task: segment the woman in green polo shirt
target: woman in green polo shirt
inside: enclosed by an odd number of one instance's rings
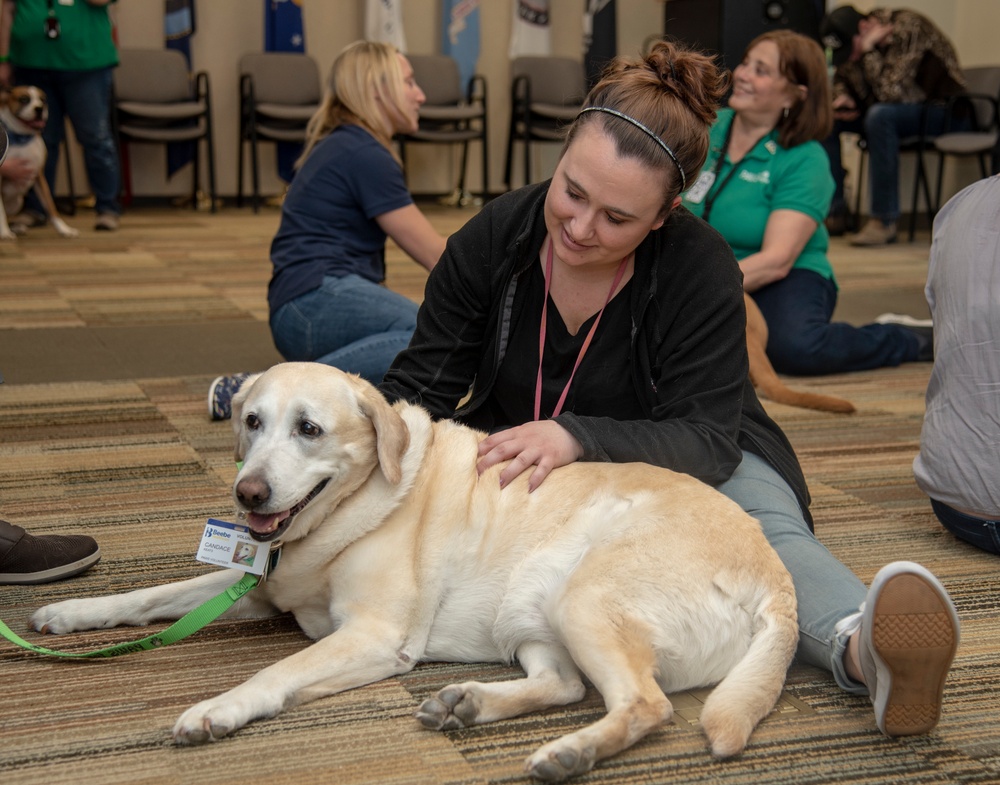
[[[829,133],[833,119],[824,53],[815,41],[789,30],[767,32],[751,42],[741,64],[733,71],[733,89],[728,108],[721,111],[711,131],[709,155],[696,184],[683,196],[685,205],[719,231],[733,249],[744,274],[744,287],[761,309],[769,328],[768,355],[778,372],[806,375],[846,372],[932,359],[932,335],[929,327],[910,327],[895,323],[878,323],[859,327],[830,321],[837,301],[837,285],[827,254],[830,239],[824,225],[834,188],[827,157],[820,143]]]

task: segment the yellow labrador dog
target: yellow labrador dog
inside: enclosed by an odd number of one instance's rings
[[[586,679],[602,693],[608,712],[600,721],[544,745],[527,760],[528,773],[553,781],[588,771],[597,761],[621,751],[672,718],[672,706],[664,693],[717,684],[704,706],[700,722],[715,756],[738,754],[778,698],[797,643],[796,603],[791,579],[754,519],[712,488],[688,476],[643,464],[576,463],[556,470],[530,495],[525,474],[501,491],[497,466],[477,477],[477,447],[484,434],[452,422],[434,422],[423,408],[401,402],[391,407],[369,383],[321,364],[287,362],[246,383],[233,402],[239,470],[233,495],[257,541],[282,543],[280,562],[265,582],[235,605],[229,617],[258,617],[289,610],[314,643],[230,690],[187,709],[173,728],[176,741],[195,744],[212,741],[291,706],[407,672],[420,661],[519,662],[527,678],[505,682],[452,684],[423,702],[415,716],[430,729],[456,729],[581,700]],[[175,584],[97,599],[65,601],[38,610],[32,620],[37,630],[59,633],[178,617],[240,578],[237,571],[225,570]]]

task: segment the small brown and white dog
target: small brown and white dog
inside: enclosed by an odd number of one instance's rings
[[[785,385],[775,371],[766,353],[769,331],[763,315],[753,299],[748,294],[744,294],[747,319],[746,335],[749,360],[749,375],[754,387],[768,399],[775,402],[800,407],[839,413],[852,413],[856,411],[855,407],[850,401],[830,395],[792,390]]]
[[[281,559],[269,577],[227,612],[229,618],[263,617],[289,610],[314,643],[228,691],[190,707],[176,722],[173,733],[178,743],[205,744],[298,704],[408,672],[420,661],[519,662],[527,677],[504,682],[452,684],[424,700],[416,718],[430,729],[452,730],[582,700],[587,679],[604,696],[608,712],[601,720],[542,746],[526,762],[530,775],[553,781],[583,773],[668,722],[674,710],[665,693],[717,684],[703,706],[699,720],[714,755],[724,758],[741,752],[757,723],[774,708],[798,641],[795,596],[791,578],[754,519],[719,492],[694,478],[649,465],[577,462],[557,469],[529,495],[526,472],[501,490],[498,465],[476,476],[477,448],[484,434],[451,421],[433,421],[425,409],[403,402],[391,406],[371,384],[321,363],[285,363],[245,382],[232,404],[237,459],[242,461],[232,493],[256,541],[282,544]],[[239,580],[241,572],[223,569],[178,583],[100,598],[70,600],[43,607],[31,617],[35,630],[61,633],[178,618]]]
[[[36,172],[30,181],[20,182],[4,179],[0,183],[0,240],[15,240],[16,236],[8,221],[8,216],[15,216],[22,208],[26,195],[33,189],[40,201],[49,221],[60,235],[67,238],[78,237],[78,231],[70,226],[59,216],[51,193],[44,175],[44,166],[47,153],[41,134],[47,121],[48,111],[45,93],[40,88],[32,86],[18,86],[0,91],[0,121],[6,130],[9,141],[7,159],[23,159]]]

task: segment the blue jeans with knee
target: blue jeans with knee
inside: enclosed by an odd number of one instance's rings
[[[786,277],[758,290],[751,295],[763,314],[769,330],[766,352],[776,370],[780,373],[799,375],[817,375],[855,371],[897,365],[919,359],[919,339],[912,331],[895,324],[873,324],[857,327],[844,322],[830,322],[837,300],[837,289],[834,282],[813,271],[792,269]]]
[[[844,171],[841,159],[840,134],[844,132],[862,133],[867,141],[869,159],[868,172],[868,183],[871,200],[871,215],[886,223],[896,222],[900,216],[899,193],[899,151],[901,139],[920,136],[923,105],[907,103],[879,103],[871,106],[861,119],[850,121],[836,120],[832,134],[824,141],[836,186],[831,208],[834,212],[844,207]],[[943,131],[946,114],[944,106],[927,106],[925,134],[935,137]]]
[[[333,366],[350,373],[356,373],[374,384],[379,383],[396,355],[407,346],[415,329],[418,306],[412,300],[357,275],[325,276],[319,288],[306,293],[285,304],[272,313],[269,322],[275,346],[285,359],[291,361],[314,361]]]
[[[65,135],[65,118],[69,117],[75,135],[83,150],[87,176],[96,201],[95,208],[97,213],[121,214],[119,195],[121,187],[121,174],[119,158],[111,123],[112,67],[85,71],[62,71],[17,67],[15,76],[18,84],[34,85],[44,90],[48,99],[49,117],[43,135],[47,150],[45,178],[53,191],[59,159],[60,145]]]
[[[942,525],[960,539],[993,554],[1000,555],[1000,520],[994,520],[984,519],[968,515],[957,510],[942,502],[931,499],[932,508]]]
[[[838,621],[856,612],[867,596],[867,589],[854,573],[839,561],[820,543],[809,529],[793,491],[777,471],[759,456],[744,451],[742,461],[730,479],[717,488],[760,522],[765,535],[791,575],[796,592],[800,638],[796,656],[799,661],[831,671],[840,688],[855,694],[867,694],[867,688],[851,679],[844,668],[843,658],[847,643],[846,637],[837,635],[835,628]]]

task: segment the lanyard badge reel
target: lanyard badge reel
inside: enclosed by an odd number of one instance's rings
[[[59,38],[60,34],[60,27],[58,18],[52,12],[46,19],[44,26],[44,33],[46,38],[50,40],[55,40]]]

